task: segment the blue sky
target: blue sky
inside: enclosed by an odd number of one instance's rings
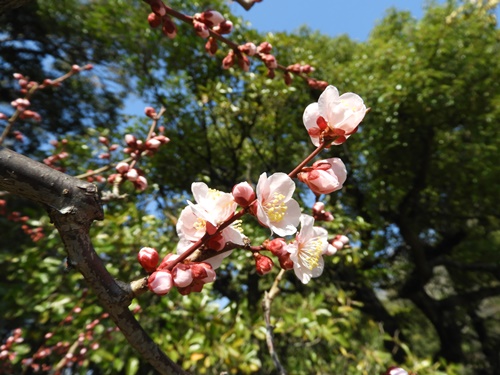
[[[303,25],[307,25],[312,29],[331,36],[336,36],[347,33],[352,39],[359,41],[366,40],[371,30],[384,16],[387,9],[393,6],[397,9],[410,11],[415,18],[422,18],[427,1],[422,0],[292,0],[264,0],[254,5],[249,11],[245,11],[238,3],[231,3],[231,10],[251,23],[253,27],[262,32],[286,31],[291,32]],[[441,0],[437,2],[445,2]]]

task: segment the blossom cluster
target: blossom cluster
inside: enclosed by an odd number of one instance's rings
[[[316,161],[309,167],[305,165],[308,159],[289,175],[279,172],[269,175],[262,172],[254,189],[247,181],[235,185],[230,193],[209,188],[204,182],[194,182],[191,187],[194,201],[189,201],[177,220],[176,229],[178,237],[177,254],[168,254],[160,263],[157,251],[152,248],[142,248],[138,255],[139,262],[150,275],[148,279],[148,289],[159,295],[165,295],[175,286],[181,294],[201,291],[204,284],[215,280],[215,271],[226,257],[238,248],[252,252],[257,274],[264,275],[274,268],[274,261],[262,252],[268,251],[275,257],[283,270],[293,269],[297,277],[305,284],[322,274],[324,267],[324,256],[331,256],[348,244],[349,240],[344,234],[329,238],[327,230],[315,225],[315,221],[333,221],[333,215],[325,210],[321,201],[315,204],[311,215],[304,214],[298,203],[293,197],[296,187],[293,177],[306,184],[318,197],[341,189],[347,177],[346,167],[340,158],[329,158]],[[343,143],[354,132],[367,110],[361,98],[352,92],[339,96],[336,87],[328,86],[316,103],[310,104],[304,111],[304,123],[312,142],[319,150]],[[271,235],[275,237],[259,246],[251,246],[249,238],[243,233],[241,219],[246,213],[254,216],[260,225],[269,228]],[[285,239],[286,235],[295,237],[288,243]],[[122,173],[130,173],[124,165]]]

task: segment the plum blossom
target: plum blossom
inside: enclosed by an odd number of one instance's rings
[[[304,169],[298,175],[299,180],[307,184],[310,189],[317,195],[328,194],[340,189],[341,189],[347,177],[346,167],[340,158],[330,158],[328,159],[316,161],[311,167],[302,168]]]
[[[299,204],[292,198],[291,198],[295,190],[295,184],[291,178],[284,173],[276,173],[268,177],[264,172],[260,177],[256,188],[257,194],[257,200],[256,215],[261,224],[270,228],[272,232],[282,236],[292,235],[296,232],[300,217],[301,211]]]
[[[308,215],[301,215],[300,219],[301,229],[296,236],[296,240],[287,245],[286,249],[290,254],[290,258],[293,262],[293,268],[296,275],[302,283],[307,284],[312,277],[317,277],[322,274],[324,266],[324,261],[322,256],[326,251],[328,247],[328,234],[326,230],[322,228],[313,226],[314,222],[314,218]]]
[[[148,281],[148,288],[154,293],[160,295],[165,295],[170,291],[173,286],[173,280],[171,272],[167,270],[159,270],[154,272],[149,276]]]
[[[176,227],[177,233],[180,239],[177,246],[178,255],[184,253],[192,244],[200,239],[207,233],[213,236],[218,226],[233,216],[237,206],[232,194],[213,189],[209,189],[205,183],[192,183],[192,191],[196,204],[188,201],[189,205],[183,209],[177,223]],[[219,251],[223,250],[226,244],[230,243],[242,246],[246,243],[246,238],[239,229],[237,221],[214,236],[213,240],[209,241],[209,246],[212,250]],[[219,267],[223,259],[231,254],[231,251],[225,251],[220,254],[206,260],[215,268]]]
[[[342,144],[348,137],[356,131],[359,124],[365,116],[367,109],[362,99],[357,94],[351,93],[345,93],[339,96],[339,93],[336,87],[329,85],[320,96],[318,102],[310,104],[306,107],[303,116],[303,122],[310,136],[312,142],[317,148],[322,142],[327,142],[336,145]]]

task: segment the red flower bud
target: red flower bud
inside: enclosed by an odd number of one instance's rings
[[[258,253],[254,253],[253,255],[255,260],[255,264],[257,273],[260,275],[264,275],[270,272],[272,269],[274,265],[273,261],[268,257],[260,254]]]
[[[151,28],[155,28],[159,27],[162,23],[162,18],[155,13],[150,13],[148,16],[148,22]]]
[[[141,248],[137,256],[139,262],[144,269],[149,273],[155,271],[158,265],[159,257],[158,252],[153,248],[148,247],[145,247]]]

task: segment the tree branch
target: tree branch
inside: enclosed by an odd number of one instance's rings
[[[161,374],[187,374],[165,354],[143,329],[128,307],[132,299],[131,293],[111,276],[94,249],[89,234],[90,226],[94,220],[102,220],[104,216],[96,186],[62,173],[3,147],[0,151],[0,188],[27,199],[44,205],[61,237],[68,255],[69,263],[81,273],[115,323],[120,329],[132,347]]]

